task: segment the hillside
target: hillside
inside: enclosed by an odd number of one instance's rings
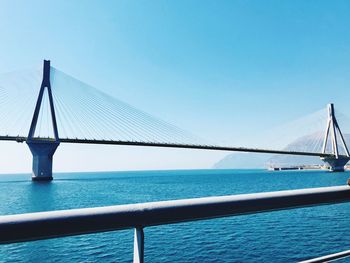
[[[213,168],[218,169],[242,169],[265,168],[269,166],[286,167],[290,166],[313,165],[321,165],[324,163],[317,157],[302,156],[290,155],[277,155],[269,154],[247,153],[233,153],[228,155],[216,163],[214,164]],[[303,151],[311,151],[320,152],[321,150],[323,137],[318,134],[314,134],[299,138],[290,144],[285,147],[284,150]],[[350,145],[350,134],[345,134],[344,136],[347,145]],[[330,151],[330,145],[327,146],[327,151]],[[342,147],[339,148],[343,154]],[[338,144],[340,143],[338,140]]]

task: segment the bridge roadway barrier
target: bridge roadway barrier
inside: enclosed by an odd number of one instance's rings
[[[209,150],[223,151],[242,152],[264,153],[294,155],[333,158],[336,156],[332,153],[323,153],[300,151],[277,150],[269,149],[252,148],[242,147],[237,147],[225,146],[211,145],[189,144],[166,143],[154,142],[130,141],[111,140],[91,139],[67,138],[60,138],[60,143],[91,144],[114,145],[132,146],[151,147],[174,148],[188,149]],[[19,143],[27,142],[27,137],[19,136],[0,136],[0,141],[15,141]],[[47,140],[51,138],[36,138],[32,140]],[[345,155],[339,155],[339,157],[348,157]]]
[[[0,216],[0,243],[4,244],[85,234],[135,228],[134,242],[134,262],[143,262],[144,254],[144,234],[143,230],[145,227],[207,219],[248,214],[319,205],[323,205],[346,202],[350,202],[350,186],[339,186],[282,191],[224,196],[154,202],[113,206],[32,213]]]

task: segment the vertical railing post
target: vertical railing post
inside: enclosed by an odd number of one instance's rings
[[[144,263],[144,232],[142,227],[137,227],[139,228],[135,228],[134,233],[134,248],[133,263]]]

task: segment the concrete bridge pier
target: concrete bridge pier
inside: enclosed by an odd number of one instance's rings
[[[344,172],[344,169],[346,164],[350,159],[349,157],[337,157],[339,158],[331,157],[322,157],[321,160],[325,162],[325,163],[329,165],[329,170],[332,172]]]
[[[41,142],[27,142],[28,145],[33,156],[32,171],[32,181],[49,181],[53,180],[52,172],[53,156],[56,150],[59,145],[59,142],[52,142],[45,141]]]
[[[52,172],[53,156],[56,150],[60,143],[57,126],[56,120],[53,100],[50,81],[50,61],[44,61],[43,74],[43,78],[35,109],[33,117],[28,136],[26,142],[29,147],[31,152],[33,156],[32,173],[33,173],[32,180],[35,181],[49,181],[53,180]],[[45,89],[47,89],[53,130],[53,134],[54,138],[43,138],[38,135],[35,138],[35,132],[37,124],[42,101]]]

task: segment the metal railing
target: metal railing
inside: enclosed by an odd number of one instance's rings
[[[350,201],[350,186],[336,186],[328,187],[272,192],[213,197],[155,202],[104,207],[66,210],[12,215],[0,216],[0,243],[4,244],[85,234],[135,228],[134,242],[134,262],[144,262],[144,235],[143,228],[152,226],[231,216],[310,206],[338,203]]]
[[[345,251],[328,255],[320,257],[299,262],[302,263],[314,263],[327,262],[334,261],[339,259],[343,259],[347,257],[350,257],[350,250],[346,250],[348,251]]]

